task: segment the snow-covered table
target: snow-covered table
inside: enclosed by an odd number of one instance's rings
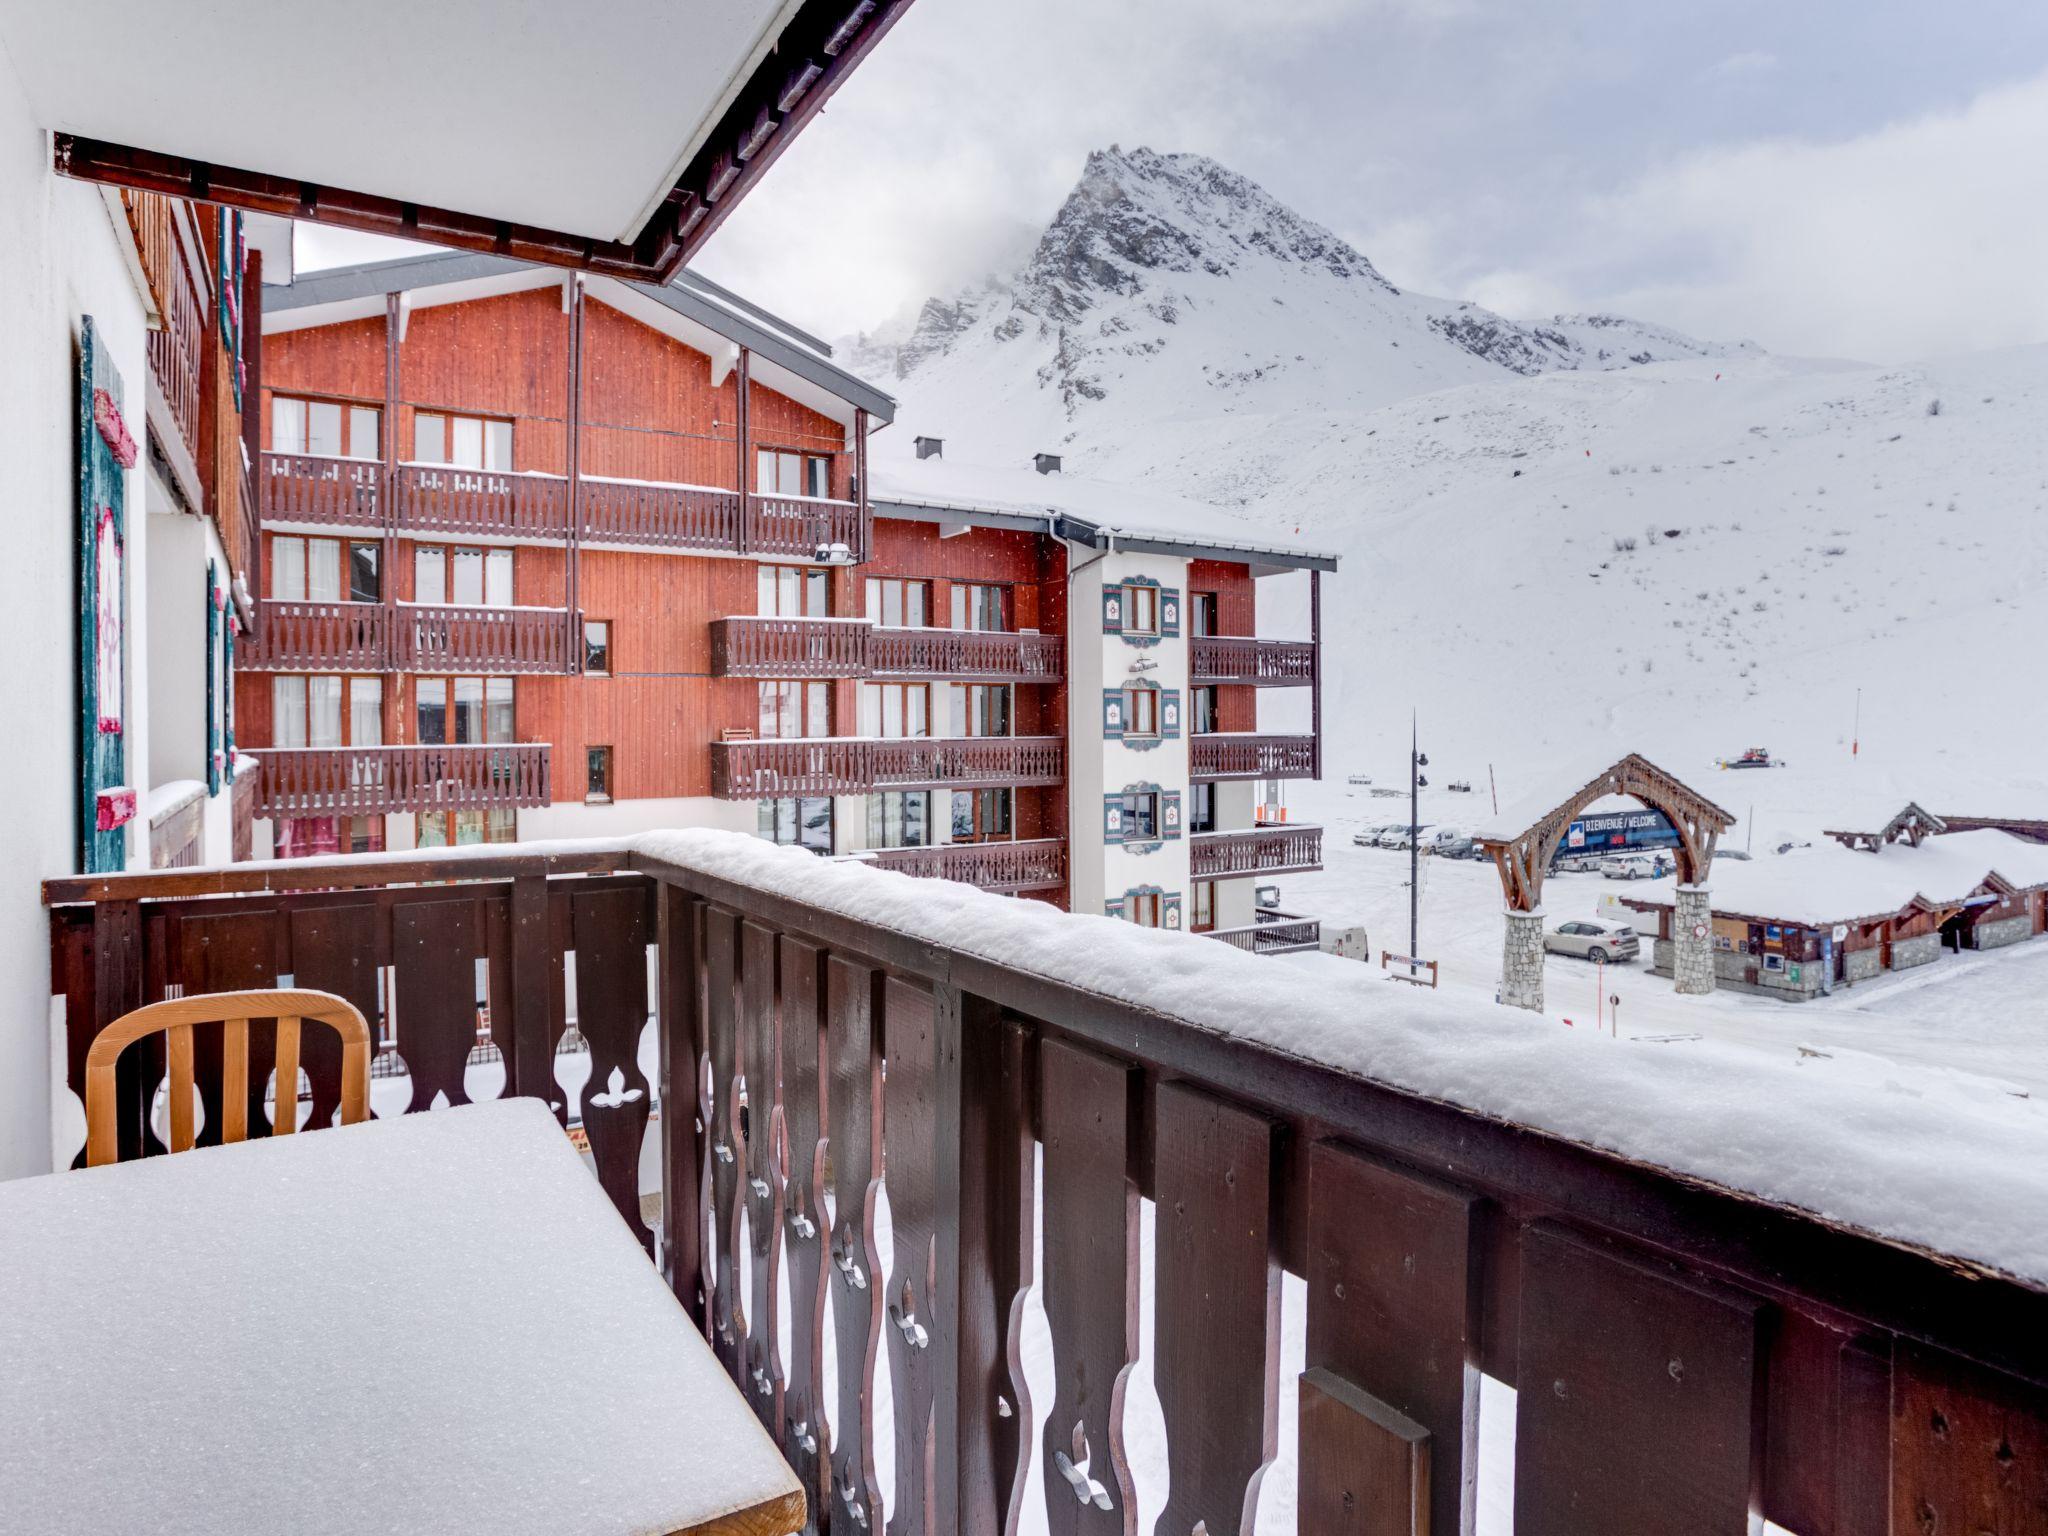
[[[26,1532],[273,1533],[710,1533],[778,1536],[803,1524],[799,1483],[542,1104],[518,1099],[0,1184],[0,1527]]]

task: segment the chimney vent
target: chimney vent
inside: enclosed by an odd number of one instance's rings
[[[921,461],[926,459],[943,457],[943,441],[940,437],[918,436],[913,439],[917,459]]]
[[[1035,469],[1042,475],[1059,473],[1061,469],[1061,457],[1055,454],[1037,453],[1034,457]]]

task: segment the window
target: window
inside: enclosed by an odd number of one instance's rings
[[[1190,832],[1197,833],[1212,832],[1216,830],[1216,810],[1215,783],[1202,781],[1191,785],[1192,797]]]
[[[374,816],[304,818],[282,818],[278,821],[276,856],[282,859],[352,853],[378,852],[384,850],[384,817]]]
[[[757,829],[762,838],[780,845],[803,847],[824,856],[833,852],[833,802],[829,797],[772,799],[759,802]]]
[[[1160,927],[1161,897],[1157,891],[1133,891],[1126,894],[1122,904],[1122,914],[1125,920],[1140,926],[1155,928]]]
[[[1203,881],[1193,884],[1193,931],[1206,933],[1215,927],[1215,882]]]
[[[421,677],[415,683],[417,740],[424,745],[508,744],[516,740],[514,679],[507,677]]]
[[[930,687],[926,684],[892,683],[863,683],[860,694],[860,735],[868,737],[927,737],[930,733]]]
[[[1122,795],[1124,841],[1157,841],[1160,836],[1160,794],[1155,791],[1127,792]]]
[[[594,746],[587,749],[587,780],[586,801],[608,802],[613,799],[613,749],[609,746]]]
[[[764,448],[757,450],[757,492],[766,495],[799,496],[825,498],[830,496],[831,459],[827,456]]]
[[[343,600],[344,574],[347,582],[347,600],[361,602],[380,602],[379,546],[372,542],[345,541],[333,538],[274,535],[271,541],[271,597],[282,600],[336,602]]]
[[[275,747],[328,749],[350,746],[382,745],[382,681],[379,677],[309,676],[275,676],[272,680],[272,742]]]
[[[883,627],[926,627],[929,616],[929,583],[919,580],[871,577],[866,579],[865,611],[867,617]]]
[[[424,544],[414,547],[414,601],[421,604],[508,607],[513,603],[513,552],[508,548],[483,548]]]
[[[1006,840],[1013,836],[1013,791],[1007,787],[969,791],[953,791],[951,798],[951,839],[955,843]]]
[[[380,408],[345,403],[275,396],[272,402],[272,450],[279,452],[374,460],[380,458]]]
[[[1155,737],[1159,735],[1159,689],[1152,687],[1134,685],[1123,689],[1124,713],[1124,736]]]
[[[1009,629],[1011,616],[1010,589],[1007,585],[956,583],[951,587],[951,627],[955,629],[1001,632]]]
[[[1124,586],[1122,631],[1127,634],[1159,634],[1158,588],[1150,585],[1131,583]]]
[[[761,616],[797,617],[827,617],[829,610],[829,585],[827,572],[821,568],[762,565],[757,570],[757,613]]]
[[[516,813],[508,808],[487,811],[423,812],[418,816],[417,847],[465,846],[483,843],[508,843],[516,841]]]
[[[1007,684],[955,684],[947,684],[947,733],[951,738],[1006,736],[1012,734],[1012,686]]]
[[[1218,635],[1219,605],[1218,593],[1211,592],[1194,592],[1192,596],[1192,607],[1190,616],[1191,634],[1198,637]]]
[[[931,843],[930,812],[930,793],[926,791],[890,791],[869,795],[867,803],[867,844],[873,848],[925,847]]]
[[[763,739],[821,738],[832,735],[830,712],[831,685],[823,681],[776,680],[759,682],[759,736]]]
[[[583,672],[588,675],[609,675],[611,670],[610,663],[610,621],[587,621],[584,626],[584,649]]]
[[[418,411],[414,419],[414,457],[415,462],[489,471],[509,472],[513,467],[513,423],[507,420]]]
[[[1215,686],[1201,686],[1192,689],[1193,722],[1192,731],[1197,734],[1213,732],[1217,730],[1219,696]]]

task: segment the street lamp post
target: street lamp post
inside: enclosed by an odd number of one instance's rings
[[[1415,714],[1411,711],[1411,817],[1409,829],[1411,861],[1410,900],[1410,938],[1408,953],[1411,978],[1417,974],[1417,957],[1419,953],[1419,860],[1420,854],[1419,789],[1428,782],[1419,772],[1429,761],[1420,751]]]

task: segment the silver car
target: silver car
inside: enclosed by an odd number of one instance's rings
[[[1596,920],[1575,919],[1558,922],[1544,935],[1544,947],[1549,952],[1586,958],[1603,964],[1634,960],[1639,954],[1639,939],[1632,926]]]

